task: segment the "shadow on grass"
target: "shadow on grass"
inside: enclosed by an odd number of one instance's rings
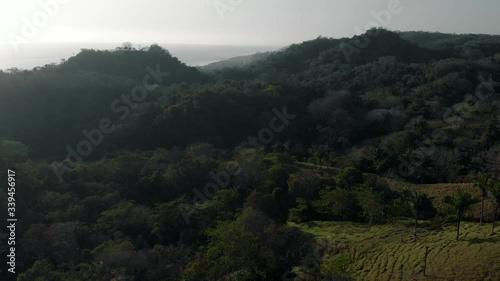
[[[473,238],[465,240],[466,241],[467,241],[471,244],[491,243],[496,243],[500,242],[500,237],[496,236],[497,237],[481,238]]]

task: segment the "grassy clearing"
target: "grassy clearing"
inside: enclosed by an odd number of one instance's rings
[[[392,179],[384,178],[371,174],[370,177],[376,180],[378,184],[384,185],[394,190],[402,192],[406,188],[410,190],[423,192],[429,195],[433,200],[434,206],[444,213],[445,207],[443,201],[446,196],[450,196],[457,193],[459,191],[465,191],[480,199],[481,195],[480,190],[474,186],[474,183],[450,183],[428,184],[414,184],[397,181]],[[493,217],[494,203],[491,197],[485,200],[484,219],[487,222],[492,221]],[[476,204],[471,212],[467,214],[467,216],[476,220],[479,221],[481,204]]]
[[[437,199],[443,199],[448,195],[450,195],[460,190],[466,191],[476,196],[480,195],[479,188],[474,187],[474,183],[448,183],[426,184],[415,184],[399,181],[393,179],[381,177],[377,175],[373,174],[365,174],[365,177],[375,180],[378,184],[384,185],[394,190],[401,191],[405,188],[412,190],[417,190],[425,192]]]
[[[341,169],[334,167],[330,167],[322,165],[314,165],[313,163],[303,162],[295,162],[294,164],[297,168],[307,170],[314,170],[327,175],[334,176],[338,174]]]
[[[304,232],[314,235],[316,239],[328,241],[331,249],[326,255],[341,254],[350,256],[354,261],[350,268],[358,280],[368,281],[401,280],[437,280],[498,281],[500,277],[500,233],[490,236],[491,226],[465,222],[461,228],[461,241],[455,241],[455,226],[450,224],[440,231],[420,230],[418,242],[413,242],[412,231],[412,221],[409,220],[387,225],[369,226],[346,222],[312,222],[301,224],[290,224],[299,228]],[[427,276],[423,276],[425,246],[429,246]]]
[[[328,241],[331,249],[325,254],[324,258],[334,255],[347,255],[355,262],[349,268],[357,280],[369,281],[400,280],[429,280],[496,281],[500,280],[500,230],[494,236],[490,235],[493,205],[491,198],[485,200],[485,219],[486,223],[482,226],[474,222],[463,222],[461,226],[461,241],[455,241],[456,229],[454,223],[450,222],[444,225],[442,229],[437,230],[419,229],[418,242],[413,242],[413,220],[404,220],[386,225],[370,226],[347,222],[311,222],[297,225],[292,223],[304,232],[314,235],[319,240]],[[364,174],[365,180],[374,180],[377,184],[388,187],[393,190],[400,191],[406,189],[424,192],[433,198],[434,204],[441,212],[445,212],[443,202],[445,197],[456,193],[461,190],[471,193],[475,197],[480,198],[480,190],[471,183],[413,184],[381,177],[373,174]],[[338,169],[334,169],[321,166],[316,167],[308,163],[301,163],[300,168],[318,169],[333,176],[338,173]],[[466,215],[473,221],[479,220],[480,204],[476,204],[474,210]],[[423,273],[425,250],[428,245],[429,251],[426,277]]]

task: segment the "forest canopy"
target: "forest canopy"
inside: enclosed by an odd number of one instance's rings
[[[289,273],[297,275],[297,267],[305,270],[312,281],[334,276],[338,280],[352,280],[346,269],[354,261],[342,256],[318,260],[322,264],[307,272],[303,257],[315,255],[316,240],[292,225],[316,221],[345,221],[370,225],[385,224],[402,217],[432,221],[431,228],[446,218],[458,197],[436,199],[396,188],[394,182],[407,186],[418,184],[473,184],[481,171],[492,177],[486,181],[495,192],[494,178],[500,178],[500,36],[464,35],[417,32],[394,32],[379,28],[356,37],[338,39],[321,37],[266,54],[238,66],[219,65],[203,70],[187,66],[158,45],[138,49],[128,44],[113,50],[84,50],[66,61],[29,70],[11,69],[0,73],[0,167],[17,171],[20,178],[17,184],[19,223],[18,280],[280,280]],[[485,211],[484,221],[494,221],[496,212]],[[475,219],[479,213],[473,212],[468,219]],[[484,199],[493,205],[493,196]],[[4,201],[7,195],[1,190],[0,196]],[[360,42],[368,39],[369,43],[361,47]]]

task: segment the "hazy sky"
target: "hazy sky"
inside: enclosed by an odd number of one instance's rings
[[[387,10],[388,2],[396,0],[142,0],[0,0],[0,44],[9,44],[14,39],[24,43],[55,42],[93,42],[176,43],[248,45],[283,45],[315,38],[319,35],[334,37],[345,37],[364,31],[367,23],[374,20],[371,11]],[[400,0],[400,14],[391,14],[391,19],[383,26],[395,30],[419,30],[464,33],[479,33],[500,34],[500,0]],[[39,3],[50,3],[67,2],[59,5],[59,9],[47,9],[52,12],[48,17]],[[37,30],[27,35],[22,33],[28,24],[34,24]],[[219,13],[215,7],[219,7]]]

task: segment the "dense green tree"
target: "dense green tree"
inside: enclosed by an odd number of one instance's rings
[[[363,183],[363,176],[362,174],[357,168],[353,167],[347,167],[343,169],[342,169],[336,177],[337,186],[341,188],[349,189]]]
[[[321,187],[321,183],[319,175],[314,172],[309,170],[310,171],[301,171],[296,174],[291,174],[288,181],[289,193],[297,197],[310,198],[316,196]]]
[[[208,280],[214,278],[221,278],[225,277],[229,279],[242,280],[256,278],[255,268],[257,263],[256,257],[259,251],[259,241],[257,237],[243,228],[240,224],[233,222],[220,222],[217,227],[208,230],[208,244],[205,256],[197,260],[190,265],[184,274],[188,280],[196,279],[197,280]]]
[[[386,213],[385,198],[383,193],[375,190],[374,188],[370,186],[365,184],[358,189],[356,195],[357,199],[365,217],[367,218],[370,225],[374,225],[376,223],[384,222],[386,217]]]
[[[294,207],[289,210],[289,216],[288,220],[291,222],[297,223],[301,223],[307,221],[308,217],[310,211],[309,204],[305,198],[296,198],[296,202],[295,207]]]
[[[22,281],[42,281],[46,280],[63,281],[62,274],[54,270],[54,266],[46,260],[37,260],[34,265],[25,272],[19,274],[17,280]]]
[[[344,220],[356,221],[359,216],[361,211],[356,195],[355,191],[345,189],[337,188],[337,189],[330,191],[322,193],[320,200],[314,202],[313,206],[314,206],[315,211],[325,218],[331,218],[335,219]]]

